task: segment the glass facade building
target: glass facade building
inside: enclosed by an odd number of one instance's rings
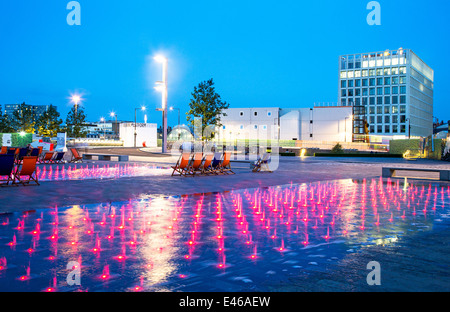
[[[433,133],[433,99],[434,71],[427,65],[411,50],[401,48],[397,50],[388,50],[380,52],[344,55],[339,57],[339,102],[341,106],[354,106],[354,134],[364,134],[364,129],[358,121],[365,119],[369,134],[389,136],[397,135],[426,137]]]

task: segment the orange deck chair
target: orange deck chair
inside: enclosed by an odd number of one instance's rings
[[[192,174],[194,177],[197,172],[201,172],[201,166],[203,162],[204,156],[203,158],[203,153],[195,153],[192,160],[191,164],[188,169],[188,174]]]
[[[214,154],[207,154],[205,157],[203,165],[201,167],[201,173],[206,175],[214,173],[214,172],[212,169],[212,163],[214,156]]]
[[[22,165],[17,167],[17,169],[15,173],[14,172],[14,177],[13,184],[31,185],[30,184],[30,182],[34,182],[38,185],[40,185],[38,181],[38,178],[36,170],[37,157],[33,156],[27,156],[23,157]],[[22,180],[22,177],[28,177],[28,180]]]
[[[190,153],[183,153],[180,157],[176,165],[171,167],[174,169],[172,176],[177,175],[181,175],[185,176],[188,170],[190,162]]]
[[[2,146],[1,149],[0,154],[7,154],[8,148],[7,146]]]
[[[231,169],[230,161],[231,159],[231,152],[224,152],[224,154],[222,162],[219,166],[219,172],[223,174],[235,174]]]
[[[71,158],[70,163],[80,162],[81,161],[82,163],[82,156],[80,156],[77,150],[78,149],[72,148],[71,147],[72,159]]]
[[[54,152],[46,152],[41,160],[41,163],[49,163],[53,161],[53,158],[55,154]]]

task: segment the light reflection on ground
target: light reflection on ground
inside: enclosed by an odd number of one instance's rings
[[[325,261],[338,261],[359,250],[378,245],[400,245],[403,238],[422,231],[431,231],[436,223],[448,222],[450,187],[436,184],[419,184],[406,187],[398,181],[374,179],[366,181],[345,180],[242,190],[220,193],[198,194],[167,198],[161,197],[85,206],[59,207],[27,213],[0,216],[0,291],[266,291],[278,283],[288,283],[289,278],[310,270],[320,270]],[[72,270],[66,267],[71,260],[81,264],[81,286],[67,286],[67,276]]]

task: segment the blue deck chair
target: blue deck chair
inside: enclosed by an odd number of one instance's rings
[[[21,148],[20,147],[19,152],[16,156],[16,161],[17,163],[21,163],[24,157],[28,155],[29,149],[27,148]]]
[[[221,153],[215,153],[214,156],[214,158],[211,164],[210,174],[211,173],[218,174],[220,171],[220,167],[222,162],[223,154]]]
[[[39,148],[33,148],[31,151],[29,156],[35,157],[39,157],[40,152]]]
[[[0,184],[0,186],[5,186],[12,182],[14,178],[14,155],[0,155],[0,177],[7,177],[6,183],[2,181],[3,183]]]
[[[63,160],[65,153],[66,152],[57,152],[57,153],[54,159],[53,158],[53,163],[64,163],[64,158]]]
[[[14,148],[9,148],[7,152],[7,155],[15,155],[16,151],[16,149]]]

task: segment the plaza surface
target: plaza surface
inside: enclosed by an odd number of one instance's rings
[[[69,259],[77,260],[82,255],[82,262],[92,276],[84,279],[82,291],[125,291],[135,289],[149,291],[428,291],[450,291],[448,216],[450,211],[449,184],[427,180],[410,180],[406,188],[401,179],[379,179],[382,166],[449,168],[447,163],[428,160],[407,161],[402,159],[360,158],[306,158],[282,157],[278,169],[272,173],[252,173],[247,162],[233,162],[232,167],[236,174],[221,176],[173,177],[167,168],[175,162],[172,157],[156,154],[141,155],[137,153],[130,163],[120,164],[122,168],[145,165],[162,169],[161,174],[78,180],[45,181],[38,187],[1,188],[0,193],[2,219],[0,257],[8,259],[8,270],[0,271],[0,280],[8,281],[12,288],[0,290],[39,291],[51,286],[60,291],[78,290],[65,286],[64,266]],[[367,263],[377,261],[381,266],[381,286],[367,285]],[[60,216],[60,243],[56,249],[47,238],[54,231],[55,214]],[[152,224],[154,237],[144,239],[138,232],[149,230],[143,226],[156,215],[166,216]],[[259,198],[265,215],[270,224],[259,224],[260,214],[254,210],[255,198]],[[134,217],[133,229],[121,233],[119,227],[130,215]],[[318,191],[330,205],[324,210],[312,200]],[[282,218],[273,212],[270,200],[278,200],[284,212]],[[47,259],[54,253],[65,255],[55,267],[50,266]],[[78,221],[79,235],[74,238],[67,229],[71,226],[70,220]],[[105,215],[109,217],[114,210],[118,217],[115,223],[107,218],[106,228],[99,227]],[[117,241],[102,240],[111,230],[116,231]],[[38,225],[43,234],[39,241],[31,233]],[[289,208],[288,196],[298,204],[297,213]],[[429,196],[431,201],[418,200],[414,207],[408,199]],[[97,241],[101,241],[102,255],[92,253]],[[77,166],[109,166],[104,162],[93,162]],[[24,234],[17,230],[17,220],[24,220]],[[17,246],[13,249],[7,246],[15,233]],[[350,210],[358,216],[345,224]],[[121,255],[128,257],[126,265],[116,259]],[[332,192],[343,202],[340,207],[333,199]],[[75,239],[79,249],[74,250],[68,244]],[[364,190],[373,192],[366,198],[360,197]],[[159,252],[161,256],[148,261],[148,257]],[[131,242],[140,243],[135,249],[126,244]],[[195,240],[192,231],[200,233],[201,238]],[[394,197],[383,202],[384,193]],[[309,200],[301,211],[302,198]],[[372,203],[366,210],[362,202]],[[82,222],[80,218],[87,218],[91,223]],[[86,234],[91,228],[96,235]],[[23,275],[27,281],[18,281]],[[314,194],[306,196],[311,189]],[[286,196],[282,204],[281,196]]]

